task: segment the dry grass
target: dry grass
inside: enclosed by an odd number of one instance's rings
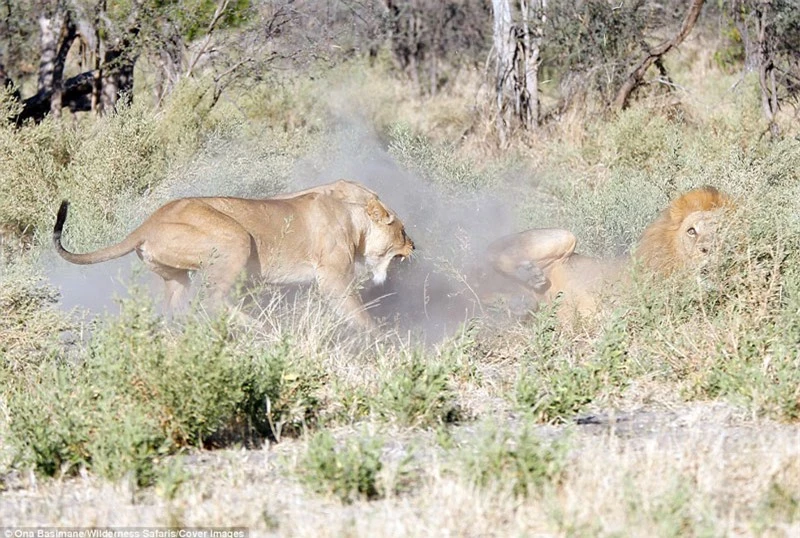
[[[415,489],[376,501],[359,501],[344,505],[332,498],[315,496],[301,485],[295,472],[307,441],[289,440],[260,449],[201,452],[181,457],[184,473],[174,498],[160,496],[166,485],[138,492],[125,481],[112,485],[91,476],[40,482],[25,474],[6,477],[6,491],[0,501],[0,516],[6,525],[66,525],[129,526],[137,525],[246,526],[259,535],[324,536],[433,536],[584,535],[611,536],[618,535],[679,536],[705,534],[747,536],[789,536],[798,530],[796,495],[800,488],[800,428],[744,418],[738,410],[727,406],[702,404],[642,414],[617,423],[578,427],[540,427],[535,434],[544,439],[568,437],[571,447],[561,484],[528,497],[517,497],[501,482],[483,488],[475,486],[452,454],[479,442],[481,423],[453,430],[455,448],[442,449],[429,434],[376,428],[393,441],[384,450],[388,462],[410,451],[417,472]],[[337,438],[360,435],[359,430],[335,429]],[[517,429],[517,422],[504,420],[499,428]]]
[[[300,80],[233,97],[224,110],[186,110],[197,88],[181,87],[158,115],[139,104],[78,131],[53,122],[0,132],[3,146],[18,148],[0,159],[10,179],[0,179],[0,224],[26,228],[27,246],[0,251],[0,520],[6,525],[133,525],[246,526],[259,535],[324,536],[621,536],[790,536],[800,532],[799,322],[800,267],[793,253],[800,247],[799,144],[791,138],[774,144],[760,137],[758,104],[749,79],[734,89],[701,55],[685,66],[688,91],[677,108],[655,98],[612,117],[576,115],[498,151],[486,109],[478,105],[487,90],[474,72],[424,103],[384,70],[356,63],[316,80]],[[135,289],[121,305],[121,316],[91,317],[60,311],[42,275],[54,207],[65,192],[77,200],[66,234],[76,250],[117,239],[165,198],[195,194],[269,195],[292,184],[307,185],[346,174],[373,187],[400,213],[421,249],[417,259],[392,273],[386,290],[364,289],[364,296],[387,295],[372,311],[387,318],[382,331],[355,331],[312,291],[261,290],[244,298],[228,318],[194,311],[167,321]],[[709,182],[732,194],[738,203],[721,255],[700,279],[685,274],[657,283],[644,279],[593,317],[563,326],[545,309],[523,320],[495,319],[464,308],[465,285],[458,277],[482,243],[511,228],[561,225],[576,232],[583,252],[605,255],[626,251],[653,215],[677,192]],[[13,198],[23,177],[30,188]],[[501,211],[492,211],[488,199],[500,200]],[[98,192],[106,202],[101,209],[92,198]],[[70,393],[69,406],[56,389]]]

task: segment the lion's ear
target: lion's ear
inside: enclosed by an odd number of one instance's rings
[[[372,199],[367,202],[367,211],[370,217],[374,222],[386,225],[391,224],[394,220],[394,215],[390,213],[380,201],[376,199]]]

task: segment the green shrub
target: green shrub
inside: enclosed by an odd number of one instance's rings
[[[709,513],[711,509],[707,498],[704,493],[692,485],[697,479],[693,476],[680,473],[668,482],[663,490],[649,493],[648,502],[643,502],[642,491],[626,486],[627,509],[631,515],[632,521],[646,528],[656,528],[658,536],[672,537],[693,536],[715,536],[714,527]]]
[[[580,348],[569,342],[569,336],[560,326],[555,314],[557,304],[541,312],[530,332],[532,336],[526,356],[521,361],[513,397],[517,406],[532,413],[537,420],[548,422],[567,422],[602,395],[606,396],[621,392],[630,378],[640,372],[629,358],[630,336],[626,317],[621,313],[615,313],[589,347],[585,345]]]
[[[296,435],[302,433],[315,424],[323,403],[318,395],[326,380],[325,374],[313,358],[309,359],[300,356],[289,338],[284,338],[281,342],[266,349],[260,348],[247,359],[249,371],[243,386],[245,395],[240,408],[256,430],[279,440],[283,434]]]
[[[55,214],[54,206],[59,198],[59,186],[62,180],[71,149],[77,137],[74,130],[48,118],[38,125],[30,124],[17,128],[11,123],[0,122],[0,224],[30,232],[44,230],[52,226]],[[5,110],[0,106],[0,117]]]
[[[82,465],[113,480],[132,473],[139,484],[151,484],[159,475],[157,461],[187,445],[199,445],[225,431],[240,436],[252,429],[263,435],[280,436],[281,432],[296,432],[313,422],[319,402],[316,395],[321,379],[318,370],[296,356],[289,342],[268,346],[252,340],[237,338],[225,315],[209,319],[194,313],[170,324],[154,314],[150,302],[132,299],[123,301],[119,318],[107,318],[96,326],[87,347],[70,359],[53,351],[37,363],[16,363],[16,371],[4,362],[3,379],[10,381],[3,388],[10,414],[11,443],[17,447],[18,460],[49,476],[59,472],[73,472]]]
[[[539,438],[528,424],[521,424],[517,433],[513,434],[506,430],[490,429],[483,433],[480,439],[460,449],[463,472],[469,481],[483,488],[509,488],[516,496],[527,496],[550,486],[557,485],[563,480],[566,472],[566,460],[567,444],[563,441],[546,442]]]
[[[573,364],[552,359],[543,364],[522,369],[515,388],[515,399],[518,406],[524,409],[529,409],[537,419],[546,422],[567,422],[593,402],[603,388],[601,377],[603,372],[597,363],[581,364]]]
[[[189,318],[178,334],[173,336],[153,312],[150,304],[135,300],[125,303],[119,319],[110,320],[92,339],[85,365],[92,375],[86,380],[109,398],[115,393],[121,398],[148,403],[149,412],[154,420],[162,427],[165,434],[177,444],[197,444],[216,430],[229,419],[245,396],[241,382],[247,377],[246,363],[237,355],[226,318],[218,317],[207,322],[199,318]]]
[[[385,497],[387,492],[380,479],[383,464],[381,460],[383,442],[378,437],[364,436],[349,439],[344,443],[339,445],[329,432],[322,430],[309,439],[307,451],[301,463],[301,478],[315,492],[337,496],[343,503],[350,503],[359,499],[373,500]]]
[[[756,534],[765,535],[767,530],[779,523],[796,524],[800,521],[800,494],[789,484],[789,480],[785,483],[776,477],[769,481],[768,489],[763,493],[757,504],[756,523]]]
[[[497,184],[497,172],[490,167],[465,159],[454,158],[455,146],[439,146],[425,136],[413,133],[408,126],[397,124],[390,131],[389,152],[397,161],[403,167],[451,193],[473,192]]]
[[[59,297],[58,291],[46,282],[34,258],[17,258],[16,263],[8,264],[0,255],[0,310],[3,314],[0,318],[0,377],[4,372],[14,375],[47,360],[74,337],[66,333],[77,325],[76,321],[56,308]]]
[[[154,415],[146,402],[140,402],[119,396],[112,397],[97,397],[93,398],[94,408],[84,410],[90,420],[90,434],[83,448],[87,458],[81,462],[93,472],[108,479],[116,481],[129,476],[133,477],[137,485],[143,486],[152,485],[158,476],[159,460],[177,449],[176,445],[158,421],[159,417]]]
[[[72,473],[88,462],[90,456],[86,447],[92,432],[92,405],[94,398],[86,385],[79,382],[79,373],[70,366],[55,362],[46,362],[34,372],[27,372],[24,378],[13,384],[8,384],[2,387],[7,404],[9,416],[10,443],[17,448],[17,460],[33,466],[37,471],[51,476],[61,473]]]
[[[404,354],[402,362],[395,367],[379,389],[374,405],[374,412],[387,419],[394,420],[407,427],[429,427],[456,422],[460,419],[460,410],[455,401],[454,392],[450,385],[450,369],[447,364],[426,358],[420,350],[412,350],[408,355]]]

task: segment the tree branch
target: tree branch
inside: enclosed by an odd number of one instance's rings
[[[229,0],[219,0],[219,1],[214,14],[207,28],[206,35],[203,41],[191,59],[184,76],[191,77],[198,61],[207,52],[211,39],[212,35],[216,27],[229,4]]]
[[[88,97],[91,93],[94,71],[87,71],[65,81],[62,96],[62,105],[67,106],[73,111],[84,111],[91,110],[91,101]],[[22,102],[23,108],[19,115],[14,120],[18,126],[27,119],[32,119],[39,122],[50,112],[53,90],[43,90]]]
[[[632,72],[623,84],[617,94],[614,103],[616,109],[621,110],[627,107],[629,98],[635,88],[640,85],[646,71],[653,63],[675,47],[681,44],[691,31],[695,24],[704,4],[704,0],[693,0],[678,34],[671,39],[664,42],[649,51]]]

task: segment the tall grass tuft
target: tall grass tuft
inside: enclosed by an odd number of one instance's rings
[[[12,362],[5,364],[3,377],[10,382],[3,388],[10,418],[11,443],[17,448],[18,460],[46,474],[72,473],[83,466],[108,478],[119,478],[133,472],[139,484],[151,484],[156,477],[158,460],[186,446],[200,446],[215,438],[247,441],[251,435],[272,437],[296,432],[314,423],[320,376],[302,365],[288,342],[276,346],[237,337],[227,317],[193,314],[169,323],[154,313],[151,302],[132,298],[123,302],[120,317],[106,319],[95,327],[90,343],[82,354],[70,357],[54,352],[36,364],[27,363],[11,373]]]
[[[379,437],[360,435],[339,444],[329,432],[321,431],[309,439],[307,450],[301,463],[301,478],[310,488],[317,492],[336,496],[344,503],[348,504],[360,499],[373,500],[385,497],[387,493],[386,486],[381,480],[382,463],[381,458],[383,443]]]
[[[456,401],[450,378],[452,366],[447,362],[428,358],[421,350],[414,350],[404,355],[402,360],[393,368],[380,387],[374,403],[374,412],[385,418],[408,427],[431,427],[458,422],[462,413]]]
[[[565,478],[567,444],[564,440],[550,442],[539,438],[528,424],[522,423],[516,433],[512,433],[505,429],[489,428],[483,432],[477,441],[459,449],[462,475],[479,487],[497,490],[509,490],[516,496],[529,496],[557,485]]]

